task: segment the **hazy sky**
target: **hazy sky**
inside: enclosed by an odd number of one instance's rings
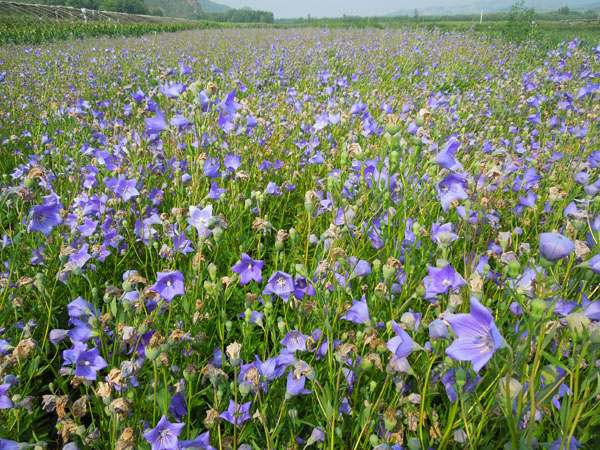
[[[241,8],[245,6],[260,10],[272,11],[276,18],[290,18],[305,17],[309,14],[313,17],[338,17],[344,14],[351,15],[370,16],[385,15],[403,9],[407,9],[411,11],[415,8],[421,8],[442,5],[456,4],[461,5],[479,3],[478,0],[420,0],[416,2],[412,0],[212,0],[236,8]],[[565,0],[560,4],[583,4],[592,0]],[[509,6],[516,0],[498,0],[494,3],[504,3]]]
[[[220,2],[234,8],[240,8],[246,6],[260,10],[272,11],[277,18],[306,17],[309,13],[314,17],[342,16],[343,14],[352,15],[384,15],[398,9],[403,8],[402,3],[410,4],[408,1],[380,0],[221,0]],[[212,0],[218,2],[220,0]]]

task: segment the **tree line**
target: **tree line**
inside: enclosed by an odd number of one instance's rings
[[[274,23],[274,16],[272,12],[246,9],[231,9],[224,12],[214,13],[216,12],[204,12],[190,16],[189,19],[202,20],[208,20],[217,22],[240,23],[267,23],[271,24]]]

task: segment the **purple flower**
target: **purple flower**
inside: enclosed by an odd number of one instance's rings
[[[229,400],[229,406],[227,410],[220,414],[219,418],[220,417],[225,420],[236,426],[242,424],[250,418],[249,412],[251,404],[251,402],[248,402],[242,405],[236,405],[233,400]]]
[[[589,174],[586,172],[581,171],[576,174],[574,178],[575,182],[576,182],[582,185],[587,185],[589,181]]]
[[[83,267],[91,257],[88,252],[89,246],[86,242],[81,247],[76,253],[72,253],[69,257],[69,261],[79,268],[83,268]]]
[[[217,450],[210,445],[210,435],[208,431],[203,433],[198,436],[193,440],[179,441],[179,448],[191,448],[201,450]]]
[[[59,329],[54,329],[50,331],[49,335],[49,339],[52,344],[56,346],[60,344],[67,336],[68,335],[68,331],[67,330]]]
[[[169,302],[177,295],[184,295],[185,293],[184,278],[180,271],[172,271],[168,272],[157,272],[157,282],[149,288],[158,293],[162,298]]]
[[[134,197],[138,196],[139,192],[136,187],[137,181],[136,179],[127,180],[123,177],[120,177],[114,192],[119,195],[124,201],[128,201]]]
[[[219,171],[220,165],[220,158],[210,158],[210,157],[205,160],[203,171],[204,175],[208,178],[218,178],[222,175]]]
[[[353,300],[353,305],[341,319],[349,321],[358,324],[364,324],[370,320],[370,317],[368,307],[364,294],[360,301],[356,300]]]
[[[9,398],[7,394],[8,390],[11,386],[10,384],[3,384],[1,385],[0,386],[0,409],[6,409],[11,408],[13,407],[13,403],[11,399]]]
[[[169,405],[168,412],[172,414],[178,420],[188,413],[187,408],[187,404],[185,399],[182,395],[178,393],[172,397]]]
[[[277,196],[281,195],[280,188],[273,182],[269,182],[266,188],[265,189],[265,193],[270,195]]]
[[[253,260],[250,256],[243,252],[242,254],[241,262],[231,268],[232,271],[240,275],[240,284],[244,285],[248,284],[251,280],[253,280],[260,283],[263,280],[261,272],[264,262],[260,260]]]
[[[134,101],[138,102],[136,103],[140,103],[145,99],[145,95],[144,92],[140,89],[138,87],[138,91],[134,93],[130,93],[130,94]]]
[[[316,442],[324,442],[325,438],[325,434],[323,428],[319,426],[318,426],[313,429],[310,437],[307,442],[307,445],[310,445]]]
[[[415,343],[409,335],[394,321],[392,321],[392,326],[397,335],[388,341],[386,345],[387,349],[391,351],[396,357],[400,358],[405,357],[411,354],[414,348]]]
[[[172,235],[173,249],[174,251],[183,253],[184,255],[194,251],[191,241],[187,239],[184,232],[179,233],[177,229],[177,224],[175,224]]]
[[[545,259],[549,261],[557,261],[562,259],[569,255],[575,248],[575,247],[572,241],[566,237],[558,233],[541,233],[539,236],[539,248],[540,252]]]
[[[302,394],[302,395],[306,395],[312,392],[304,388],[306,380],[305,376],[302,376],[298,379],[296,379],[293,373],[293,370],[291,369],[288,374],[287,380],[286,391],[286,398],[290,398],[294,396]]]
[[[563,439],[560,439],[553,441],[548,450],[557,450],[561,449],[568,450],[575,450],[580,447],[581,447],[581,443],[576,439],[572,436],[571,439],[569,443],[563,443]]]
[[[179,447],[178,436],[185,425],[184,423],[170,423],[164,415],[163,415],[155,428],[150,430],[143,434],[144,439],[152,446],[152,450],[177,450]]]
[[[21,444],[14,441],[9,440],[0,438],[0,450],[18,450],[22,448]]]
[[[443,383],[448,398],[450,402],[454,403],[458,400],[458,396],[454,388],[455,376],[454,369],[450,369],[443,375],[442,380],[442,385]]]
[[[212,205],[208,204],[204,209],[200,209],[194,206],[189,206],[189,212],[190,216],[186,221],[197,230],[198,234],[202,239],[209,236],[211,232],[208,228],[213,217],[212,212]]]
[[[92,235],[95,231],[98,224],[98,221],[93,221],[86,217],[84,221],[83,225],[77,227],[82,237],[88,237]]]
[[[176,98],[180,96],[185,90],[187,87],[180,82],[170,85],[165,84],[160,86],[160,92],[169,98]]]
[[[461,145],[461,143],[454,140],[450,140],[444,149],[440,151],[436,157],[436,162],[442,167],[455,172],[461,170],[463,167],[461,163],[456,160],[453,156],[458,149]]]
[[[158,107],[156,110],[156,118],[145,118],[146,131],[145,131],[147,135],[157,135],[161,131],[167,128],[167,124],[165,120],[164,116]]]
[[[68,314],[71,320],[81,318],[86,318],[92,315],[96,315],[96,311],[93,305],[82,298],[78,297],[67,305]]]
[[[448,337],[448,329],[445,323],[441,319],[437,318],[428,325],[429,334],[430,338],[439,338],[443,339]]]
[[[315,292],[313,285],[308,283],[304,277],[298,277],[295,281],[294,296],[298,299],[303,299],[305,295],[314,296]]]
[[[431,237],[434,242],[439,245],[447,245],[452,242],[458,239],[458,235],[452,232],[452,223],[446,223],[442,225],[438,225],[434,223],[431,230]]]
[[[87,345],[78,341],[76,341],[71,349],[63,351],[63,357],[65,361],[62,365],[75,365],[75,370],[74,375],[82,377],[88,380],[94,381],[96,378],[96,373],[107,366],[106,362],[100,355],[98,348],[94,348],[91,350],[87,350]]]
[[[458,173],[454,173],[446,176],[446,177],[436,184],[436,189],[438,193],[442,207],[445,213],[449,207],[453,200],[465,199],[469,197],[465,191],[467,187],[465,180],[466,176]]]
[[[304,335],[298,331],[294,330],[290,330],[286,335],[283,340],[280,341],[280,344],[286,346],[287,350],[292,353],[296,351],[306,351],[306,340],[308,336]]]
[[[446,353],[455,360],[464,361],[471,361],[474,370],[478,373],[481,368],[489,361],[495,352],[503,345],[504,341],[496,326],[492,315],[475,297],[471,297],[470,304],[471,310],[470,314],[451,314],[444,316],[445,320],[450,324],[458,338],[446,349]]]
[[[354,267],[354,273],[356,276],[361,277],[368,275],[372,273],[370,264],[366,261],[362,260],[359,260]]]
[[[456,273],[450,264],[449,264],[442,268],[427,266],[429,272],[429,276],[425,278],[424,282],[426,290],[425,295],[425,299],[430,299],[439,294],[445,294],[451,290],[455,290],[462,286],[466,285],[466,283],[462,277]]]
[[[30,220],[28,226],[28,231],[39,231],[48,238],[53,228],[63,223],[63,219],[60,213],[63,205],[60,203],[52,201],[54,202],[46,202],[41,205],[34,206],[30,216]]]
[[[588,268],[597,274],[600,274],[600,254],[597,254],[589,260],[584,263],[584,266]]]
[[[225,188],[219,188],[216,182],[212,182],[208,196],[208,198],[218,200],[220,200],[222,195],[228,190]]]
[[[236,89],[234,89],[220,102],[219,107],[226,113],[232,115],[243,106],[236,102],[235,99]]]
[[[228,153],[228,154],[224,159],[224,164],[226,169],[231,172],[236,172],[237,170],[241,165],[241,163],[240,156],[236,155],[231,154],[233,153]]]
[[[182,131],[188,128],[191,122],[188,119],[181,115],[177,115],[173,117],[172,117],[169,123],[180,131]]]
[[[287,303],[290,294],[294,292],[295,287],[293,278],[288,274],[280,271],[276,271],[269,279],[267,285],[264,289],[262,294],[274,294],[283,299]]]

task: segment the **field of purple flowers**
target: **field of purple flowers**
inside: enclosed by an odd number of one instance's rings
[[[475,35],[409,30],[229,30],[165,34],[139,38],[76,40],[33,47],[9,45],[0,48],[0,449],[378,449],[592,449],[600,446],[600,131],[600,45],[570,41],[546,53],[531,46],[517,47]]]

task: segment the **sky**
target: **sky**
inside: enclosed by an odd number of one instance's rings
[[[272,11],[276,18],[292,18],[305,17],[309,14],[313,17],[339,17],[343,15],[372,16],[384,15],[404,9],[412,11],[416,8],[420,8],[441,5],[457,4],[462,5],[476,3],[478,0],[421,0],[417,2],[410,0],[212,0],[235,8],[250,7],[256,10]],[[560,4],[583,4],[592,0],[565,0]],[[497,0],[497,3],[505,3],[509,6],[516,2],[512,0]]]

